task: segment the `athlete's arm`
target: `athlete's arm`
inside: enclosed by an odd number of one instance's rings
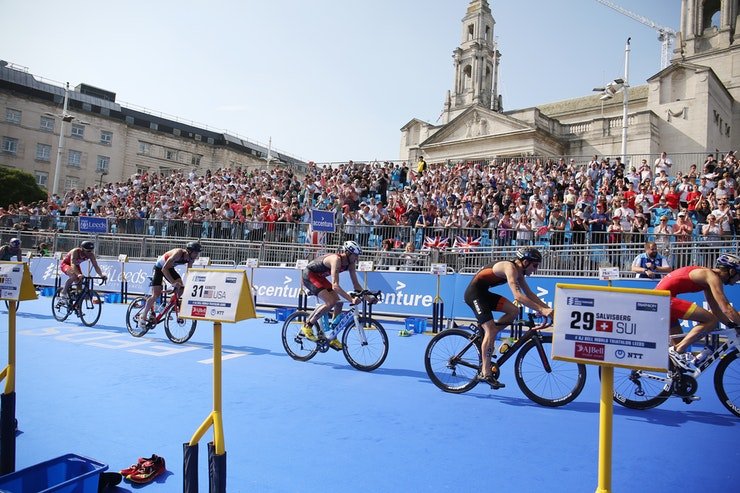
[[[540,301],[527,285],[523,277],[519,273],[516,267],[510,262],[500,262],[493,266],[494,272],[505,274],[507,282],[515,301],[535,311],[543,311],[545,308],[551,312],[550,308]],[[544,315],[548,314],[543,312]]]
[[[344,290],[342,288],[339,282],[339,278],[341,262],[341,258],[339,254],[335,254],[328,257],[327,260],[329,263],[330,269],[330,274],[332,278],[332,288],[336,293],[350,302],[353,302],[353,298]],[[356,273],[355,278],[356,280]]]
[[[107,276],[104,275],[98,264],[95,254],[91,252],[91,253],[88,254],[90,255],[89,259],[93,267],[100,277],[104,279],[105,280],[107,280]]]
[[[721,280],[717,274],[709,269],[698,269],[690,272],[690,279],[702,285],[706,286],[704,290],[705,296],[713,314],[719,318],[722,323],[740,324],[740,314],[731,306],[724,293],[724,288]]]
[[[354,287],[355,291],[362,291],[363,288],[361,284],[358,279],[356,269],[356,264],[354,263],[350,263],[348,267],[348,271]]]

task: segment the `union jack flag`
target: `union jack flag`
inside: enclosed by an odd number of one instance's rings
[[[424,249],[433,249],[444,250],[448,247],[449,239],[448,237],[444,237],[438,236],[433,237],[426,236],[423,246]]]
[[[460,236],[456,236],[454,246],[459,250],[465,252],[470,252],[481,246],[481,237],[475,238],[471,236],[464,237]]]

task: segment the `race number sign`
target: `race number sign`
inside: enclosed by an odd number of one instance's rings
[[[357,271],[360,272],[372,272],[374,268],[374,264],[373,261],[359,261],[357,265]]]
[[[188,269],[181,305],[180,317],[218,322],[233,322],[256,317],[254,305],[245,271],[241,270]]]
[[[553,359],[572,361],[583,363],[642,369],[666,370],[668,362],[668,340],[670,297],[668,291],[562,284],[558,283],[555,292],[555,319],[552,352]]]
[[[36,294],[28,267],[28,264],[21,262],[0,262],[0,299],[20,301],[37,299]]]
[[[430,270],[431,274],[438,275],[446,275],[447,273],[447,264],[443,263],[432,263],[430,267]]]

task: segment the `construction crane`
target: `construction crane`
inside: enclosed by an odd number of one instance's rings
[[[676,31],[668,27],[661,26],[650,20],[642,16],[627,10],[606,0],[595,0],[598,2],[651,28],[658,32],[658,39],[661,43],[661,70],[665,68],[669,65],[670,58],[673,48],[673,42],[676,36]]]

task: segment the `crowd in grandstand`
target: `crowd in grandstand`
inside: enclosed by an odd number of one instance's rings
[[[422,229],[426,236],[452,231],[478,236],[475,231],[490,230],[498,243],[528,244],[545,234],[553,245],[564,243],[566,230],[572,243],[610,243],[642,239],[650,228],[657,241],[687,241],[695,234],[719,239],[734,234],[738,228],[740,201],[735,205],[740,167],[733,151],[725,155],[709,154],[704,163],[673,175],[670,158],[664,153],[653,163],[622,164],[620,159],[592,157],[588,162],[576,163],[575,159],[515,159],[468,162],[416,163],[348,163],[333,167],[309,164],[303,177],[286,168],[252,169],[223,169],[199,175],[194,171],[168,174],[137,173],[125,182],[108,183],[52,196],[48,201],[29,204],[18,203],[0,211],[0,226],[21,229],[42,228],[46,217],[93,216],[109,218],[114,223],[155,224],[158,231],[176,222],[190,225],[189,236],[229,237],[240,226],[248,239],[270,239],[277,223],[308,223],[311,209],[334,210],[340,231],[354,235],[365,245],[371,230],[387,232],[379,238],[395,237],[401,249],[410,238],[398,232]]]

